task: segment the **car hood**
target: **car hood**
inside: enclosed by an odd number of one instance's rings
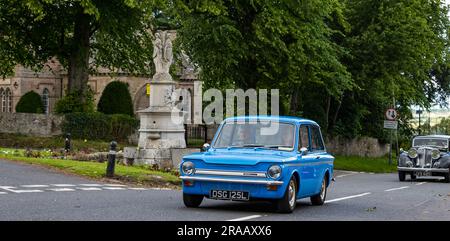
[[[256,165],[262,162],[272,162],[270,163],[283,162],[297,159],[297,153],[293,152],[280,151],[272,150],[267,150],[252,148],[248,148],[246,149],[235,149],[237,150],[219,149],[211,150],[206,152],[194,153],[190,154],[183,157],[184,160],[190,159],[201,160],[208,164],[215,164]]]

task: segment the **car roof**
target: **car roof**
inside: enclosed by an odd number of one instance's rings
[[[270,120],[275,121],[288,122],[302,124],[313,124],[318,125],[315,121],[308,119],[299,117],[291,116],[277,116],[257,115],[258,116],[253,115],[251,116],[238,116],[226,118],[224,121],[228,121],[249,120]]]
[[[422,136],[417,136],[414,138],[441,138],[450,139],[450,135],[426,135]]]

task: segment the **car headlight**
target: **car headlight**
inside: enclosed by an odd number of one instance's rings
[[[416,158],[418,155],[417,150],[413,148],[408,151],[408,156],[411,158]]]
[[[438,159],[440,156],[440,151],[436,149],[433,149],[431,153],[432,160],[433,159]]]
[[[182,172],[187,175],[191,175],[195,172],[195,168],[194,163],[193,163],[189,161],[185,161],[187,162],[183,162],[182,167]]]
[[[277,165],[275,165],[271,166],[268,170],[267,173],[270,178],[275,179],[279,178],[281,175],[281,167]]]

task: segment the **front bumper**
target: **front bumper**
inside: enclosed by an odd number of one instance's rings
[[[423,172],[431,172],[444,173],[448,173],[449,171],[449,169],[447,168],[423,168],[405,167],[397,167],[398,171],[405,171],[412,172],[416,171]]]
[[[238,178],[232,177],[210,176],[179,176],[183,183],[183,192],[187,194],[203,195],[209,197],[211,190],[219,190],[242,191],[249,192],[250,199],[280,199],[284,194],[287,183],[282,180],[271,180],[260,178]],[[191,182],[190,185],[186,185],[185,182]]]
[[[185,176],[180,176],[180,179],[185,180],[192,181],[196,181],[217,182],[232,183],[253,184],[276,185],[283,185],[284,182],[282,181],[261,180],[243,179],[231,178],[227,178],[207,177]]]

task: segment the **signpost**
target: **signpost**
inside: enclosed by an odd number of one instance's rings
[[[386,110],[385,114],[386,120],[384,120],[384,128],[386,129],[390,129],[390,137],[389,156],[389,165],[393,164],[392,163],[392,130],[396,130],[394,131],[397,132],[398,125],[398,121],[396,120],[398,116],[398,114],[396,110],[392,108],[390,108]]]

